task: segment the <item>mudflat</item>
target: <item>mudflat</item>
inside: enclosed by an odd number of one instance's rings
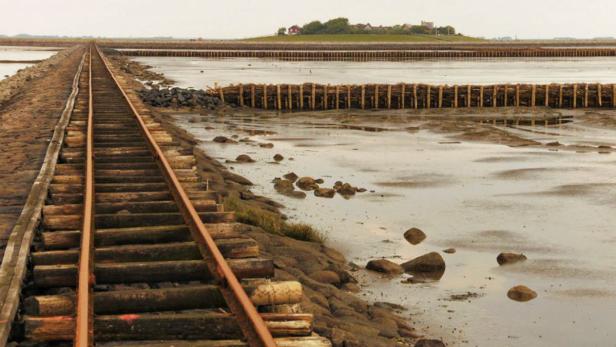
[[[211,112],[190,113],[167,111],[172,122],[199,140],[198,147],[253,183],[252,191],[283,203],[290,220],[311,223],[326,234],[326,243],[339,249],[350,261],[362,268],[369,260],[385,258],[399,265],[428,252],[440,252],[448,267],[440,280],[420,283],[404,275],[388,276],[360,269],[353,273],[368,301],[386,301],[404,306],[415,328],[455,344],[498,345],[566,345],[574,341],[599,343],[612,335],[608,318],[616,307],[613,245],[615,241],[613,208],[616,185],[613,153],[616,148],[615,112],[610,110],[482,110],[462,113],[455,110],[420,112],[383,111],[317,112],[278,114],[240,109]],[[271,180],[289,173],[323,179],[322,188],[332,188],[338,180],[367,190],[350,197],[337,194],[331,199],[308,194],[300,199],[278,194]],[[508,290],[523,283],[538,294],[531,302],[516,302],[507,297]],[[523,253],[528,259],[522,262],[499,267],[496,258],[501,251]],[[403,239],[405,229],[420,227],[428,237],[415,247]],[[233,160],[242,153],[250,156],[254,162],[238,163]],[[212,142],[217,135],[236,140],[232,143]],[[603,332],[593,337],[584,333],[590,329]],[[281,154],[285,159],[274,163],[272,155]]]

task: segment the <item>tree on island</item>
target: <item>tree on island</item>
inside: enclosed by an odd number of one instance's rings
[[[287,29],[284,27],[280,27],[277,32],[278,37],[279,36],[283,36],[287,34],[286,33]]]
[[[308,35],[319,34],[323,32],[324,25],[319,21],[313,21],[309,23],[308,23],[303,26],[302,27],[301,34],[306,35]]]

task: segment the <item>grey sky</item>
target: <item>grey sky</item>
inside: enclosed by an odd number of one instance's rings
[[[351,22],[367,22],[378,25],[389,25],[399,23],[419,23],[422,19],[434,21],[442,25],[449,24],[466,34],[485,37],[516,36],[523,38],[577,37],[584,38],[616,36],[616,28],[613,17],[616,12],[616,1],[612,0],[434,0],[347,0],[343,1],[327,0],[219,0],[215,1],[207,0],[0,0],[0,34],[11,35],[22,33],[38,34],[111,36],[115,37],[158,36],[218,38],[237,38],[266,35],[274,32],[278,27],[304,23],[314,19],[323,20],[340,16],[348,17]]]

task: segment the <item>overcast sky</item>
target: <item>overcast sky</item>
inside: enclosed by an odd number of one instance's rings
[[[349,18],[351,22],[369,22],[374,25],[390,25],[398,23],[418,23],[422,20],[431,20],[440,25],[452,25],[464,34],[486,37],[509,36],[523,38],[575,37],[584,38],[616,36],[616,0],[365,0],[124,0],[0,0],[0,34],[11,35],[22,33],[78,36],[85,35],[113,37],[142,37],[161,36],[217,38],[239,38],[271,34],[279,27],[342,16]]]

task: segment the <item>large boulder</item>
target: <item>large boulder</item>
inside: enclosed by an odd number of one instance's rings
[[[398,264],[385,259],[375,259],[369,261],[366,266],[366,269],[382,273],[389,274],[400,274],[404,272],[404,268]]]
[[[424,240],[426,239],[426,234],[421,230],[417,228],[413,227],[413,228],[407,230],[404,234],[405,239],[410,243],[413,245],[416,245],[420,243]]]
[[[519,262],[527,260],[527,257],[523,254],[512,253],[506,252],[502,252],[504,253],[500,253],[497,257],[497,261],[500,266],[504,265],[513,264]]]
[[[401,264],[405,271],[409,273],[428,273],[443,272],[446,266],[443,257],[439,253],[435,252],[430,253],[426,254]]]
[[[517,286],[513,287],[507,292],[507,296],[512,300],[520,302],[526,302],[534,299],[538,296],[536,292],[527,287],[522,285]]]
[[[318,185],[313,178],[309,177],[301,177],[294,183],[301,189],[307,191],[318,189],[319,187]]]

